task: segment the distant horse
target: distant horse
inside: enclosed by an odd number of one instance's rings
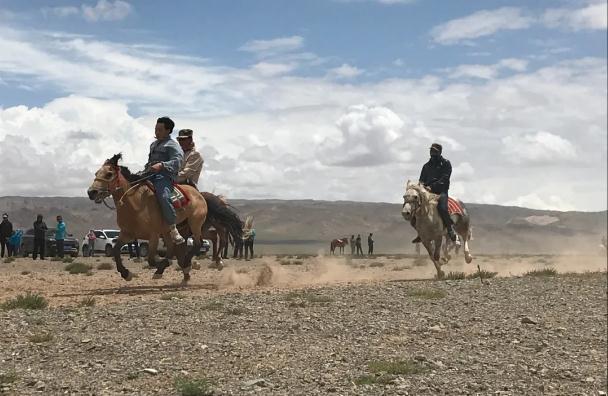
[[[442,241],[446,233],[446,229],[441,218],[437,206],[439,196],[428,191],[422,184],[408,181],[406,185],[406,191],[403,197],[404,201],[402,209],[402,215],[406,221],[411,221],[412,217],[416,217],[416,223],[415,227],[429,255],[435,266],[438,278],[443,278],[444,274],[440,266]],[[454,200],[451,202],[457,206],[458,213],[451,214],[455,230],[464,244],[464,249],[465,261],[469,264],[472,260],[468,243],[471,237],[470,217],[463,203],[459,201]]]
[[[117,270],[125,280],[130,281],[133,277],[129,270],[123,266],[120,252],[122,246],[131,241],[138,239],[145,239],[149,241],[148,261],[151,266],[157,268],[153,278],[159,279],[170,262],[166,257],[161,263],[155,263],[155,255],[161,235],[167,247],[167,257],[172,257],[174,244],[169,232],[169,228],[162,216],[158,202],[154,192],[140,176],[131,173],[127,167],[117,165],[122,156],[120,153],[105,161],[95,175],[94,180],[88,190],[88,196],[98,204],[104,202],[105,198],[112,196],[116,207],[117,222],[120,232],[114,247],[113,252]],[[188,253],[179,248],[178,263],[184,274],[183,282],[190,280],[191,260],[195,252],[199,250],[202,242],[201,235],[201,230],[208,213],[207,203],[197,189],[189,185],[180,185],[189,200],[187,204],[176,210],[178,224],[182,223],[193,232],[193,246]]]
[[[335,251],[336,247],[339,247],[339,252],[340,254],[344,254],[344,247],[349,244],[347,236],[346,238],[332,240],[330,244],[330,254],[335,254]]]

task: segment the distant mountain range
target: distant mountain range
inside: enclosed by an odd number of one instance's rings
[[[256,251],[264,253],[315,253],[321,250],[328,251],[330,239],[361,234],[365,247],[369,232],[374,234],[376,253],[413,253],[413,246],[410,242],[415,236],[413,228],[400,216],[401,204],[340,201],[335,202],[308,200],[234,200],[230,202],[242,217],[253,214],[257,236]],[[561,212],[478,204],[466,204],[472,218],[474,240],[471,244],[472,253],[541,254],[582,253],[596,254],[601,238],[607,231],[607,211],[597,212]],[[9,212],[10,218],[16,228],[31,228],[37,214],[42,214],[49,227],[54,226],[56,215],[61,214],[66,222],[70,232],[80,239],[89,228],[116,228],[115,212],[84,197],[0,197],[0,212]]]

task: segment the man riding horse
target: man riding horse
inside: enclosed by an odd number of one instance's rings
[[[447,229],[448,236],[455,243],[457,239],[453,222],[449,214],[448,207],[448,192],[450,184],[450,178],[452,171],[451,162],[442,156],[442,146],[437,143],[433,143],[430,148],[430,159],[423,167],[418,181],[433,193],[439,195],[437,208],[444,225]],[[419,235],[411,243],[418,243],[422,241]],[[411,223],[415,228],[416,218],[412,217]]]
[[[145,167],[146,171],[155,173],[150,180],[154,186],[157,199],[164,219],[169,226],[171,237],[174,243],[179,244],[184,243],[185,239],[181,236],[176,227],[176,212],[171,199],[173,187],[173,183],[176,179],[184,158],[184,153],[179,144],[170,137],[175,124],[169,117],[162,117],[157,120],[155,128],[155,133],[156,139],[150,146],[148,161]]]

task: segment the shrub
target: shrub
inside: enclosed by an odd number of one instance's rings
[[[24,295],[19,295],[13,299],[8,300],[1,304],[1,308],[6,310],[19,309],[45,309],[48,305],[48,303],[44,297],[37,294],[33,294],[29,292]]]
[[[555,276],[559,273],[553,268],[548,268],[547,266],[547,268],[531,270],[524,274],[524,276],[539,277],[546,277]]]
[[[175,386],[177,393],[181,396],[211,396],[214,392],[211,384],[208,379],[202,378],[188,378],[183,376],[175,379]]]
[[[69,272],[71,274],[80,274],[84,273],[85,274],[90,272],[91,268],[89,265],[77,262],[76,262],[68,264],[64,268],[64,270]]]

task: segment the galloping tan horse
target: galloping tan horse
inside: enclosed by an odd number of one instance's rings
[[[443,278],[444,274],[440,267],[442,240],[447,233],[437,208],[438,195],[432,193],[419,183],[413,183],[408,181],[406,185],[406,191],[404,197],[404,203],[402,209],[402,215],[407,222],[411,221],[412,217],[416,217],[416,223],[415,227],[436,269],[438,278]],[[470,253],[468,243],[471,238],[470,218],[467,210],[462,202],[458,201],[462,213],[451,215],[456,233],[459,235],[464,244],[464,253],[466,263],[470,263],[473,259]]]
[[[340,254],[344,254],[344,247],[349,244],[348,239],[347,237],[345,238],[332,240],[330,244],[330,254],[335,254],[335,250],[337,246],[339,248],[339,252]]]
[[[129,241],[137,239],[145,239],[149,241],[148,263],[157,269],[154,275],[155,279],[161,278],[166,267],[171,263],[166,258],[160,263],[154,263],[160,235],[167,246],[167,257],[171,257],[173,252],[173,243],[169,233],[169,228],[163,219],[157,199],[154,193],[145,183],[141,183],[141,177],[132,174],[126,167],[118,166],[118,161],[122,158],[122,154],[117,154],[107,160],[95,174],[95,178],[88,190],[89,198],[100,204],[105,198],[112,196],[116,207],[117,221],[120,231],[113,251],[117,270],[125,280],[129,281],[133,278],[129,270],[124,267],[120,254],[121,247]],[[183,282],[187,282],[190,278],[191,260],[195,253],[200,250],[202,225],[205,221],[208,210],[206,201],[196,188],[189,185],[180,185],[189,199],[189,203],[183,207],[176,210],[178,224],[185,223],[193,234],[193,246],[190,252],[185,253],[183,249],[178,250],[178,263],[184,274]]]

